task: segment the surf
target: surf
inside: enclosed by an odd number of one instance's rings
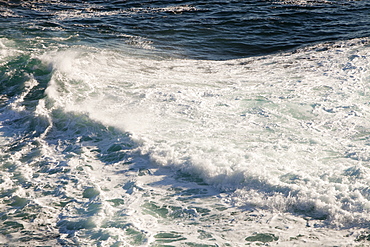
[[[64,51],[42,56],[48,62],[53,59],[56,71],[46,91],[49,98],[53,99],[65,111],[87,114],[93,120],[131,133],[134,141],[138,143],[141,155],[149,155],[151,161],[160,166],[169,166],[177,170],[195,175],[219,189],[235,191],[235,200],[244,206],[257,203],[258,207],[271,209],[280,208],[284,211],[306,211],[310,208],[315,208],[311,214],[326,218],[333,224],[344,225],[357,221],[358,217],[347,219],[346,214],[355,212],[345,210],[347,203],[356,205],[357,212],[367,212],[368,202],[366,192],[359,192],[366,184],[366,164],[368,160],[366,138],[368,126],[367,121],[368,73],[367,40],[361,39],[327,45],[321,52],[321,45],[294,53],[225,61],[210,61],[173,59],[167,60],[137,59],[118,53],[105,50],[99,51]],[[349,198],[354,193],[359,193],[356,202]],[[355,177],[358,184],[354,189],[351,182]],[[364,221],[368,217],[359,213]]]
[[[166,241],[196,243],[241,243],[258,241],[300,243],[317,227],[326,228],[325,233],[315,233],[321,243],[330,235],[348,243],[366,236],[358,230],[368,226],[368,149],[369,41],[365,38],[317,45],[279,54],[223,61],[198,60],[160,57],[155,53],[135,54],[121,50],[84,46],[60,47],[47,50],[23,50],[10,40],[2,40],[1,71],[2,89],[1,128],[2,132],[2,195],[4,208],[13,212],[6,217],[7,234],[16,238],[20,229],[31,232],[30,218],[44,225],[42,237],[20,238],[20,242],[25,241],[65,245],[98,243],[142,245]],[[208,227],[215,221],[224,227]],[[224,230],[236,232],[225,237]],[[279,233],[270,231],[271,227],[279,229]],[[253,234],[258,225],[260,234]],[[261,220],[269,223],[261,227]],[[54,240],[47,240],[52,234]]]

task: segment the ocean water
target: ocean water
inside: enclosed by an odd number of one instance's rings
[[[0,3],[0,246],[318,246],[369,246],[370,242],[370,4],[367,0],[339,0],[159,1],[108,1],[14,0]]]

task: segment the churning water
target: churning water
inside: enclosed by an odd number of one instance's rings
[[[346,246],[367,245],[370,238],[370,74],[369,69],[370,55],[370,4],[366,1],[328,1],[323,0],[269,1],[0,1],[0,243],[9,246],[241,246],[249,245],[310,246]]]

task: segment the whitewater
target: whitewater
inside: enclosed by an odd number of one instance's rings
[[[206,13],[198,7],[185,4],[153,8],[135,7],[104,12],[104,3],[78,3],[89,8],[82,11],[69,4],[57,1],[51,5],[58,25],[42,26],[39,22],[31,23],[28,29],[10,34],[2,29],[0,41],[0,243],[4,246],[297,246],[369,246],[370,202],[370,86],[370,39],[365,37],[316,42],[277,52],[236,58],[210,59],[208,52],[192,57],[197,48],[179,51],[135,35],[112,32],[120,41],[105,42],[93,36],[106,34],[89,30],[89,24],[84,24],[88,38],[66,30],[67,21],[72,21],[71,27],[81,28],[80,19],[96,20],[124,15],[144,15],[145,23],[149,16],[160,14],[173,16],[185,13]],[[292,5],[296,8],[321,8],[330,1],[272,3],[279,6]],[[3,6],[1,18],[19,18],[19,12]],[[49,15],[51,10],[36,7],[31,7],[41,15]],[[46,36],[49,32],[62,34]],[[27,37],[20,39],[18,32]]]

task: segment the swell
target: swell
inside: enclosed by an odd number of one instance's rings
[[[56,1],[51,3],[47,1],[21,1],[23,2],[5,3],[2,12],[3,17],[1,31],[9,37],[21,39],[43,37],[67,38],[73,36],[73,42],[80,42],[85,44],[121,48],[123,43],[135,48],[140,47],[144,49],[158,49],[163,56],[187,57],[195,59],[224,60],[272,54],[318,43],[366,37],[369,37],[367,15],[369,7],[366,1],[266,1],[235,2],[219,1],[214,2],[190,1],[174,4],[155,2],[130,3],[126,2],[112,3],[74,1],[73,3],[62,1]],[[25,18],[33,25],[25,25]]]

